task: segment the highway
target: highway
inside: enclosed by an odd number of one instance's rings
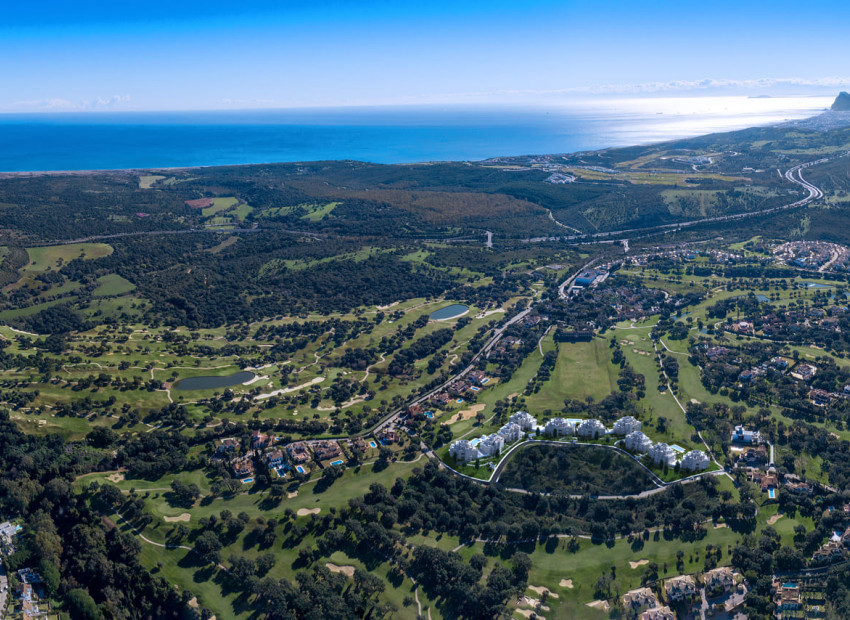
[[[827,162],[834,158],[822,158],[817,160],[796,165],[788,169],[782,176],[789,182],[802,188],[809,194],[805,197],[791,203],[757,211],[732,214],[705,218],[672,224],[668,224],[606,232],[567,236],[547,237],[536,238],[529,241],[540,241],[595,242],[602,240],[613,240],[651,231],[661,232],[682,229],[702,224],[726,222],[760,216],[780,211],[801,207],[823,197],[823,191],[803,177],[803,169]],[[846,157],[850,152],[846,152],[835,157]]]

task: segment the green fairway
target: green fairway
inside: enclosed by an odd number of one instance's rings
[[[98,278],[98,287],[91,293],[96,297],[103,297],[121,295],[128,293],[136,289],[135,285],[117,274],[110,274]]]
[[[59,269],[65,264],[73,260],[81,258],[88,259],[95,259],[111,255],[114,249],[107,243],[80,243],[63,245],[26,248],[30,261],[21,271],[30,274],[35,274]]]
[[[542,385],[541,390],[527,398],[528,407],[533,411],[551,410],[558,411],[563,407],[565,399],[583,400],[588,397],[598,401],[617,389],[617,376],[618,368],[612,363],[607,340],[600,338],[595,338],[589,342],[567,343],[558,343],[558,358],[550,379]]]

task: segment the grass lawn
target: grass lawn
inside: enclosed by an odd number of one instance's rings
[[[150,189],[157,181],[167,178],[162,175],[140,175],[139,180],[139,189]]]
[[[596,338],[589,342],[569,343],[558,343],[559,351],[555,368],[549,380],[543,384],[539,392],[527,397],[528,406],[532,413],[548,409],[559,411],[564,405],[564,400],[568,398],[582,400],[589,396],[598,402],[617,388],[618,368],[612,363],[607,339]]]
[[[300,218],[311,221],[319,221],[330,215],[333,210],[341,203],[339,202],[333,202],[323,205],[311,205],[309,208],[309,213]]]
[[[135,285],[117,274],[109,274],[98,278],[98,286],[93,292],[94,297],[103,297],[119,295],[123,295],[132,291],[137,287]]]
[[[30,261],[21,271],[27,274],[36,274],[51,270],[58,270],[63,265],[78,258],[93,259],[104,257],[112,254],[113,248],[107,243],[81,243],[53,246],[26,248]]]
[[[237,198],[231,197],[218,197],[213,199],[213,204],[210,206],[203,209],[202,214],[206,217],[211,217],[220,212],[228,210],[239,202]]]

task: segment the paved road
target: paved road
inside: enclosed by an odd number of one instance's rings
[[[5,617],[5,611],[9,593],[8,586],[8,582],[5,565],[1,560],[0,563],[0,620]]]
[[[636,234],[652,230],[658,232],[678,230],[702,224],[733,221],[760,216],[780,211],[804,206],[815,200],[822,198],[824,193],[815,185],[805,180],[801,172],[806,168],[827,162],[835,158],[824,158],[796,165],[786,171],[782,176],[791,183],[800,186],[809,193],[806,197],[788,204],[757,211],[704,218],[677,223],[588,234],[568,236],[542,237],[534,239],[534,241],[558,241],[597,242],[601,240],[611,240],[632,237]],[[850,153],[846,152],[835,157],[844,157]]]

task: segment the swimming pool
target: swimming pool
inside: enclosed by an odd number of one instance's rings
[[[244,484],[250,483],[253,482],[253,478],[247,478],[240,481]]]
[[[671,449],[678,453],[683,453],[687,450],[675,444],[669,446]]]
[[[275,471],[279,477],[283,478],[286,474],[285,473],[285,468],[281,467],[275,469]]]
[[[306,472],[305,468],[300,465],[299,465],[295,467],[297,471],[302,474],[306,473]]]
[[[458,398],[456,401],[456,403],[460,403],[459,404],[464,402],[465,401],[461,398]]]
[[[343,460],[337,460],[332,462],[329,464],[333,466],[341,465],[343,464]]]
[[[485,378],[481,380],[481,384],[483,385],[487,383],[489,380],[489,378]]]
[[[424,413],[425,416],[430,419],[433,419],[435,415],[435,413],[431,411],[428,411]]]
[[[375,448],[377,447],[377,443],[373,441],[370,441],[369,443],[370,447]]]
[[[477,446],[481,441],[481,437],[473,439],[469,442],[473,447],[477,447]]]
[[[482,389],[479,387],[471,387],[470,389],[475,392],[478,392]]]
[[[776,494],[775,493],[775,489],[771,488],[769,489],[768,490],[768,497],[771,499],[775,499]]]

